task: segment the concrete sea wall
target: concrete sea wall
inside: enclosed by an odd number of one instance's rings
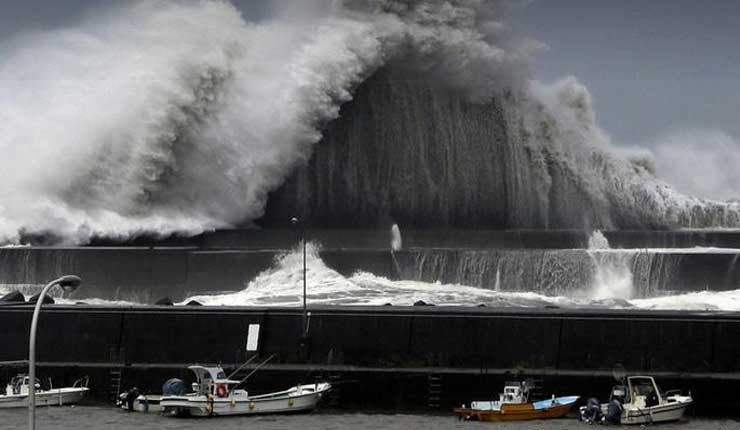
[[[497,235],[497,248],[483,247],[485,240],[477,244],[475,235],[461,235],[461,247],[452,247],[453,239],[441,232],[435,242],[428,236],[404,236],[405,248],[394,255],[385,247],[377,247],[377,233],[364,232],[356,235],[355,247],[341,247],[340,238],[334,234],[322,236],[320,256],[327,266],[346,276],[361,270],[388,278],[467,285],[504,291],[529,291],[550,295],[565,295],[589,289],[599,269],[630,271],[635,297],[648,297],[683,292],[709,290],[720,291],[737,289],[740,285],[740,250],[715,248],[700,251],[681,249],[612,251],[529,247],[529,241],[551,246],[570,234],[563,232],[533,236],[521,232]],[[140,246],[38,247],[0,248],[0,285],[32,294],[48,281],[63,274],[74,273],[84,278],[85,286],[72,297],[80,300],[94,298],[151,304],[164,297],[179,301],[193,295],[241,290],[260,273],[274,266],[276,260],[295,244],[295,232],[283,231],[272,239],[248,232],[250,246],[238,247],[246,237],[230,242],[239,231],[220,239],[218,234],[202,238],[201,246],[144,247]]]
[[[609,252],[569,249],[407,248],[392,255],[387,249],[369,248],[324,248],[319,254],[326,265],[347,277],[360,270],[388,278],[467,285],[504,291],[531,291],[549,295],[564,295],[589,289],[599,268],[620,268],[631,273],[635,297],[647,297],[678,292],[709,290],[733,290],[740,286],[739,250],[711,250],[700,252],[678,250],[652,251]],[[0,284],[32,294],[48,281],[63,274],[74,273],[84,278],[85,288],[76,292],[73,298],[83,300],[89,298],[131,301],[150,305],[165,296],[179,302],[193,295],[240,291],[260,273],[274,266],[276,259],[287,251],[276,249],[227,249],[184,247],[24,247],[20,248],[0,248]]]
[[[740,313],[698,313],[686,312],[522,310],[477,308],[393,307],[365,308],[349,307],[311,308],[305,342],[302,338],[302,314],[300,309],[248,308],[152,307],[114,308],[51,305],[45,308],[39,323],[38,359],[51,374],[93,373],[96,396],[105,397],[109,370],[122,370],[127,376],[125,383],[156,390],[168,374],[188,375],[183,368],[192,363],[220,363],[228,367],[238,365],[253,353],[263,357],[277,354],[264,371],[274,377],[255,382],[255,389],[296,378],[306,381],[318,376],[344,381],[348,385],[340,391],[350,404],[406,380],[415,382],[402,390],[397,400],[379,399],[401,407],[424,407],[428,379],[442,376],[446,380],[442,403],[452,405],[469,400],[470,395],[496,392],[500,387],[483,385],[512,377],[527,376],[543,378],[549,389],[563,393],[567,389],[577,394],[605,396],[612,382],[612,369],[619,364],[629,372],[651,374],[678,387],[691,389],[701,410],[738,401],[715,388],[740,379],[740,359],[736,347],[740,334]],[[31,306],[0,306],[0,361],[23,360],[26,356]],[[246,351],[250,325],[260,325],[256,351]]]
[[[527,229],[505,230],[475,229],[412,229],[400,224],[404,246],[409,248],[477,248],[538,249],[567,249],[587,247],[591,230],[541,230]],[[206,249],[291,249],[299,239],[300,232],[294,229],[235,229],[214,231],[191,237],[175,237],[165,238],[139,237],[123,243],[119,240],[94,239],[92,246],[189,246]],[[740,230],[619,230],[603,232],[613,248],[675,248],[708,247],[740,248]],[[308,229],[306,235],[309,240],[314,240],[331,249],[389,249],[389,226],[373,229]],[[37,245],[46,244],[43,237],[30,241]]]

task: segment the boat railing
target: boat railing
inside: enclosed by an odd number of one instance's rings
[[[87,388],[89,385],[89,375],[87,375],[74,381],[73,385],[71,386],[74,388]]]

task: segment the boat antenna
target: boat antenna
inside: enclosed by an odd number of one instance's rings
[[[240,366],[234,371],[230,374],[228,375],[226,379],[230,379],[246,366],[254,360],[257,356],[258,355],[253,355],[252,357]]]

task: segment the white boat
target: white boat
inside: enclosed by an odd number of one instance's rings
[[[123,409],[128,411],[157,413],[161,412],[160,401],[163,395],[145,394],[140,394],[137,389],[133,389],[121,394],[118,399],[117,405]]]
[[[88,378],[83,378],[74,382],[73,387],[53,388],[45,390],[41,390],[40,384],[37,379],[35,382],[35,406],[50,406],[72,404],[80,402],[84,396],[89,390],[87,386]],[[25,374],[19,374],[13,378],[7,385],[5,394],[0,396],[0,408],[13,408],[28,407],[28,403],[30,378]]]
[[[598,405],[598,412],[588,408],[590,406],[581,407],[581,418],[587,421],[599,420],[630,425],[635,424],[644,424],[673,421],[677,421],[682,419],[687,408],[693,401],[691,396],[683,396],[676,390],[665,393],[661,392],[653,377],[647,376],[631,376],[626,379],[626,385],[618,385],[613,387],[609,403]],[[599,418],[592,418],[595,414]]]
[[[198,382],[193,383],[194,392],[182,395],[162,395],[159,405],[165,414],[176,415],[205,416],[240,415],[303,412],[313,410],[317,405],[322,396],[331,389],[331,384],[325,383],[299,385],[283,391],[259,395],[251,395],[245,390],[236,388],[242,381],[228,379],[220,367],[189,366],[195,374]]]

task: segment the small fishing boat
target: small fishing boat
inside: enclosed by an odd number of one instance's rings
[[[687,408],[693,401],[692,396],[682,396],[680,390],[673,390],[665,393],[661,392],[653,377],[647,376],[632,376],[626,378],[626,384],[615,385],[612,389],[609,403],[599,404],[597,399],[590,399],[587,405],[580,408],[581,420],[589,422],[606,422],[614,424],[645,424],[681,420]]]
[[[460,419],[480,421],[509,421],[556,418],[565,417],[580,396],[567,396],[557,397],[553,396],[549,399],[531,402],[529,398],[532,385],[525,382],[507,382],[503,392],[499,396],[499,401],[477,401],[471,402],[470,407],[455,408],[454,412]]]
[[[196,365],[188,368],[195,373],[197,383],[193,383],[194,392],[180,395],[163,395],[159,401],[159,406],[165,414],[183,416],[209,416],[266,414],[304,412],[314,410],[323,395],[331,389],[331,384],[325,383],[299,385],[283,391],[259,395],[251,395],[245,390],[237,388],[244,380],[234,380],[227,378],[221,367],[205,367]]]
[[[72,387],[52,388],[42,390],[38,378],[35,382],[35,406],[51,406],[73,404],[80,402],[83,397],[90,389],[87,387],[89,379],[86,377],[75,381]],[[30,377],[26,374],[18,374],[7,384],[5,394],[0,396],[0,408],[5,408],[28,407],[28,401],[30,386]]]

